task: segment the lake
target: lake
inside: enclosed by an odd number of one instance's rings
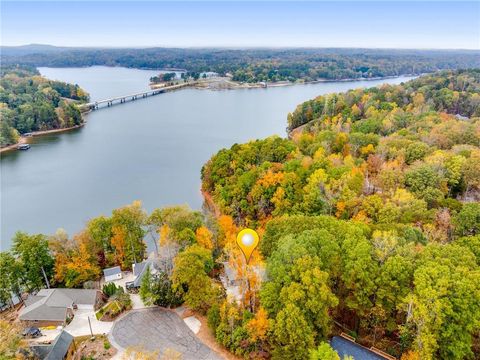
[[[186,204],[195,209],[201,209],[200,171],[203,164],[220,149],[239,143],[276,134],[286,136],[287,115],[300,103],[321,94],[342,91],[358,87],[374,86],[383,83],[399,83],[410,79],[402,77],[388,80],[321,83],[262,89],[250,89],[218,91],[185,89],[98,110],[87,115],[87,124],[82,128],[68,132],[33,138],[31,150],[3,153],[0,160],[1,180],[1,250],[9,249],[13,234],[18,230],[34,233],[52,234],[59,228],[63,228],[70,234],[78,232],[91,217],[110,214],[112,209],[140,200],[148,211],[168,205]],[[78,84],[90,93],[92,101],[148,89],[148,79],[159,71],[103,67],[84,68],[39,68],[41,74],[49,78]]]

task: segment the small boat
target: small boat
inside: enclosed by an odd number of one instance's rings
[[[30,144],[21,144],[17,146],[17,149],[20,150],[26,150],[30,149]]]

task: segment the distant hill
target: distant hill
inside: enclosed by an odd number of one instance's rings
[[[27,44],[29,45],[15,46],[1,46],[0,49],[2,56],[14,56],[34,54],[41,53],[50,53],[70,50],[73,48],[63,47],[59,47],[51,45],[39,44]]]

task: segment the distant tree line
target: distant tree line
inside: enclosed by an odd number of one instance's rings
[[[34,66],[45,66],[60,67],[101,65],[151,69],[184,69],[192,74],[212,71],[221,75],[232,74],[234,80],[245,82],[313,80],[324,79],[370,78],[432,72],[441,69],[451,69],[480,67],[479,51],[404,50],[358,49],[249,49],[242,50],[222,49],[187,49],[165,48],[133,49],[74,49],[62,48],[45,50],[39,49],[19,52],[12,48],[3,48],[2,63],[19,63]]]
[[[83,102],[88,100],[88,94],[76,85],[46,79],[40,76],[37,70],[28,66],[11,66],[2,67],[0,82],[0,146],[6,146],[17,142],[19,135],[35,131],[66,128],[81,124],[83,120],[79,110],[75,105],[76,101]]]

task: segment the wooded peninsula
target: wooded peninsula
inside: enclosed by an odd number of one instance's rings
[[[75,104],[88,101],[89,95],[77,85],[69,84],[64,82],[48,80],[41,76],[37,69],[23,65],[2,66],[0,73],[0,148],[17,143],[21,134],[27,134],[33,132],[69,128],[83,124],[83,119],[79,109]]]

